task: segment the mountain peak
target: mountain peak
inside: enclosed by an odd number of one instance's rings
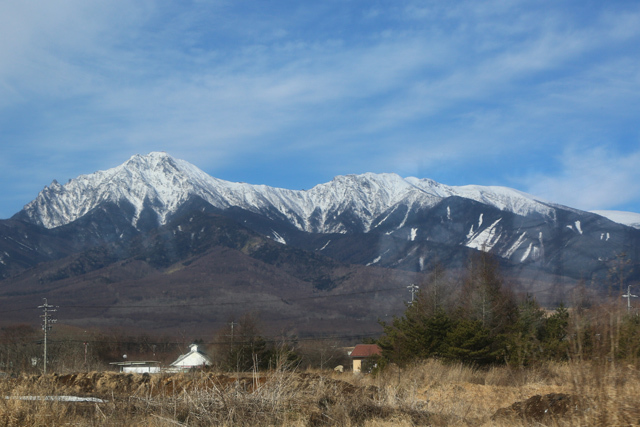
[[[168,153],[164,152],[151,152],[145,155],[136,154],[131,157],[123,164],[129,166],[145,166],[147,167],[156,165],[163,162],[171,161],[174,159]]]
[[[134,227],[144,213],[146,227],[150,218],[157,218],[158,225],[163,225],[190,197],[197,196],[218,209],[238,208],[288,222],[302,231],[327,233],[368,232],[381,217],[409,209],[430,207],[451,196],[462,197],[521,215],[536,212],[548,217],[554,208],[525,194],[507,188],[474,186],[452,187],[427,179],[403,178],[394,173],[349,175],[337,176],[330,182],[318,185],[307,191],[296,191],[249,184],[228,182],[213,178],[189,162],[174,158],[165,152],[152,152],[146,155],[136,154],[117,167],[76,178],[63,185],[53,183],[39,194],[35,200],[26,205],[21,213],[22,217],[47,228],[52,228],[73,222],[107,202],[134,206],[127,219]]]
[[[134,225],[145,207],[152,204],[162,223],[165,214],[183,202],[186,195],[190,192],[192,178],[189,173],[197,175],[199,170],[193,166],[182,168],[180,163],[164,152],[153,152],[147,155],[135,155],[121,165],[111,169],[77,177],[62,186],[55,181],[41,192],[36,199],[25,206],[23,210],[30,221],[48,228],[53,228],[69,223],[78,219],[105,202],[112,202],[118,204],[124,200],[136,207],[132,221]]]
[[[151,172],[157,172],[165,174],[175,173],[179,169],[174,158],[164,152],[151,152],[150,154],[144,155],[137,154],[133,156],[120,166],[113,169],[115,171],[120,169],[147,174]]]

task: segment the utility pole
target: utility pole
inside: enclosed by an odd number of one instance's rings
[[[230,333],[231,341],[229,355],[236,358],[235,362],[236,366],[236,372],[240,371],[239,370],[240,355],[238,354],[234,354],[234,326],[238,324],[232,320],[229,324],[231,329],[231,335]]]
[[[628,313],[630,312],[631,308],[631,304],[630,302],[632,297],[639,297],[636,295],[631,294],[630,289],[630,285],[628,285],[628,289],[627,294],[621,296],[624,298],[627,298],[627,307]]]
[[[42,328],[44,332],[44,373],[46,376],[47,370],[47,341],[48,331],[52,328],[51,324],[56,323],[58,319],[52,319],[50,313],[58,310],[53,306],[48,304],[46,298],[44,298],[44,304],[37,308],[43,309],[44,314],[39,317],[43,317],[43,324]]]
[[[238,324],[232,320],[229,324],[230,324],[231,330],[231,347],[233,350],[234,340],[234,326]]]
[[[411,291],[411,300],[409,304],[411,305],[414,303],[415,299],[415,295],[417,292],[419,288],[420,287],[414,284],[412,284],[406,287]]]

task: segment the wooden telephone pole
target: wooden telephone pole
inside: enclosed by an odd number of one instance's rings
[[[621,296],[624,298],[627,298],[627,306],[628,314],[631,310],[631,298],[639,296],[631,294],[630,290],[630,286],[629,284],[627,294]]]
[[[47,370],[47,341],[48,331],[52,328],[51,324],[56,323],[58,319],[53,319],[50,313],[57,311],[56,307],[48,304],[46,298],[44,298],[44,304],[37,308],[43,309],[43,315],[39,316],[43,319],[43,324],[42,328],[44,332],[44,373],[46,376]]]

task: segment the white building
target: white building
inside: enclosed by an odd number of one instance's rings
[[[159,362],[155,361],[125,361],[123,362],[112,362],[109,364],[114,365],[119,367],[121,373],[158,373],[162,370],[160,370]]]
[[[208,355],[201,351],[199,349],[197,344],[191,344],[190,347],[190,352],[186,354],[181,355],[178,359],[170,364],[171,368],[183,370],[188,370],[192,368],[200,368],[212,365],[212,362]]]

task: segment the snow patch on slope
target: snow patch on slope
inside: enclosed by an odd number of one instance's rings
[[[530,255],[533,247],[533,243],[531,242],[530,242],[528,247],[524,254],[523,255],[520,260],[520,262],[524,262]]]
[[[576,230],[582,235],[583,233],[581,226],[581,222],[578,220],[579,221],[575,221]]]
[[[285,239],[278,233],[276,231],[272,230],[273,238],[273,240],[279,243],[284,244],[286,245],[287,243]]]
[[[481,250],[487,252],[491,250],[500,239],[500,234],[497,232],[499,231],[497,225],[502,219],[501,217],[492,224],[472,237],[465,245],[470,248]]]
[[[503,256],[508,259],[517,251],[524,241],[526,236],[526,232],[523,232],[519,237],[515,243],[505,252]]]
[[[381,256],[377,256],[375,259],[370,262],[366,264],[366,266],[370,266],[377,263],[381,260]]]

